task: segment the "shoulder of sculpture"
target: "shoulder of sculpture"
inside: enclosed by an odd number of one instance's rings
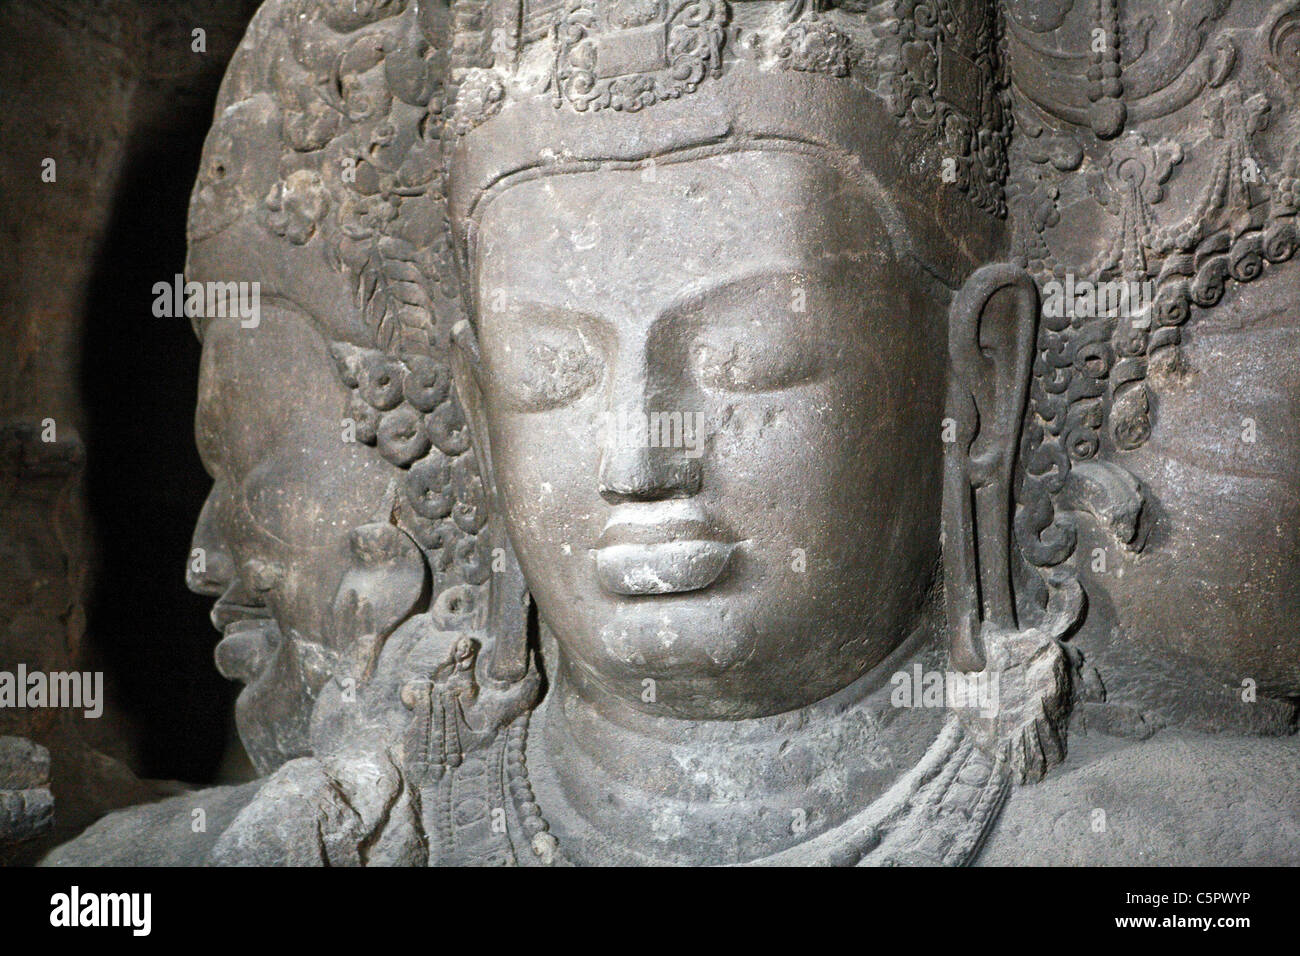
[[[416,806],[391,753],[382,747],[357,749],[321,757],[303,757],[288,762],[260,782],[255,795],[243,805],[215,841],[205,862],[217,866],[416,866],[427,861]]]
[[[41,862],[40,866],[192,866],[205,864],[217,840],[241,811],[257,796],[263,782],[255,781],[243,785],[214,787],[188,792],[155,802],[110,813],[72,840],[52,850]]]
[[[1145,741],[1129,741],[1097,734],[1072,737],[1070,758],[1041,782],[1014,790],[977,861],[978,865],[1300,865],[1300,737],[1243,737],[1164,731]]]

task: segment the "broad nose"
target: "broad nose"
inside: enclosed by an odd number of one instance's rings
[[[633,446],[624,440],[607,438],[602,456],[598,489],[602,499],[611,504],[691,497],[699,492],[702,482],[702,471],[698,459],[685,458],[680,449]]]
[[[690,497],[700,492],[703,474],[698,452],[697,416],[684,408],[683,394],[645,353],[631,367],[619,369],[610,392],[603,432],[598,488],[600,496],[610,504]]]
[[[234,580],[234,561],[217,526],[217,514],[219,498],[222,493],[219,485],[213,488],[205,501],[196,523],[186,567],[186,585],[194,593],[215,597],[222,595]]]

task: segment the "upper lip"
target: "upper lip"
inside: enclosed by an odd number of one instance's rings
[[[609,522],[598,539],[594,551],[597,578],[604,589],[613,594],[637,596],[683,593],[708,587],[722,575],[738,543],[716,525],[698,516],[664,516],[659,520],[631,520],[628,515],[620,515]]]

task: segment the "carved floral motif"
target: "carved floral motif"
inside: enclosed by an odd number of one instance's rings
[[[1119,24],[1126,7],[1107,0],[1095,6],[1062,2],[1056,20],[1079,14],[1076,36],[1090,42],[1086,109],[1075,99],[1072,49],[1050,49],[1024,3],[1009,3],[1013,88],[1020,131],[1010,189],[1018,258],[1044,281],[1068,276],[1095,281],[1152,282],[1155,290],[1152,307],[1135,315],[1043,319],[1026,441],[1018,536],[1028,558],[1042,566],[1059,564],[1074,550],[1073,519],[1050,504],[1064,490],[1072,463],[1091,461],[1108,445],[1120,452],[1140,447],[1151,434],[1153,404],[1148,377],[1151,369],[1177,369],[1180,329],[1196,308],[1213,308],[1232,282],[1252,282],[1296,253],[1295,147],[1271,162],[1257,144],[1278,93],[1295,94],[1297,15],[1294,3],[1276,4],[1255,36],[1216,27],[1230,5],[1224,0],[1191,3],[1178,19],[1167,13]],[[1076,261],[1054,246],[1069,239],[1073,223],[1089,223],[1090,207],[1099,210],[1113,241],[1087,261]],[[1125,128],[1138,120],[1155,128],[1162,118],[1196,110],[1176,139]],[[1243,59],[1266,64],[1283,80],[1282,87],[1270,87],[1242,66]],[[1181,187],[1177,206],[1168,199],[1175,182]]]
[[[568,5],[556,29],[557,42],[554,83],[557,106],[566,101],[579,111],[609,109],[634,112],[658,102],[693,92],[707,76],[720,74],[727,8],[723,0],[624,0],[618,3],[597,4],[594,0],[575,0]]]

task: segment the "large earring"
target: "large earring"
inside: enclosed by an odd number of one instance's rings
[[[950,310],[948,417],[955,423],[955,440],[949,442],[945,454],[943,519],[945,581],[951,664],[961,672],[983,671],[987,660],[982,634],[985,623],[1007,631],[1017,628],[1016,609],[1011,573],[1012,472],[1025,413],[1039,310],[1038,291],[1027,271],[1011,263],[993,263],[978,269],[958,291]]]

